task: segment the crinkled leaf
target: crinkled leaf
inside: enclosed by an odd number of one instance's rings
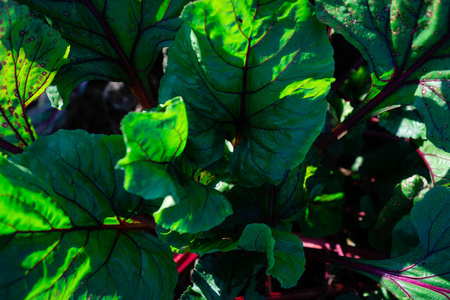
[[[26,6],[20,5],[13,1],[1,0],[0,6],[0,137],[8,142],[21,148],[29,145],[36,139],[37,135],[28,117],[25,112],[25,108],[39,96],[49,86],[60,67],[67,62],[69,51],[68,44],[61,38],[60,34],[33,16]]]
[[[192,275],[194,286],[182,295],[181,300],[192,299],[206,299],[210,300],[219,299],[234,299],[238,296],[244,294],[245,288],[255,281],[255,274],[265,266],[265,259],[261,256],[243,252],[229,252],[218,257],[208,256],[200,260],[197,264]]]
[[[60,131],[53,136],[40,138],[21,154],[15,155],[10,160],[0,159],[0,263],[7,272],[0,272],[0,298],[5,299],[54,298],[63,299],[99,298],[150,299],[170,299],[176,282],[176,271],[172,253],[167,245],[142,230],[149,229],[147,225],[132,220],[133,216],[140,211],[143,200],[123,190],[123,171],[113,169],[118,159],[124,155],[125,149],[120,136],[90,135],[81,131]]]
[[[122,122],[122,129],[127,147],[127,155],[119,161],[118,166],[123,167],[125,171],[125,182],[124,186],[127,191],[137,194],[148,200],[157,202],[161,207],[154,215],[156,222],[165,228],[178,231],[182,233],[195,233],[207,230],[220,224],[226,217],[232,213],[231,206],[225,197],[211,186],[206,186],[198,182],[175,167],[179,164],[174,160],[183,152],[187,139],[188,127],[185,106],[181,98],[174,98],[158,109],[148,112],[128,114]]]
[[[358,49],[369,63],[372,74],[373,86],[365,100],[367,104],[354,115],[355,120],[367,115],[376,108],[380,109],[394,104],[411,105],[416,107],[427,128],[427,137],[439,148],[450,148],[450,132],[449,121],[450,107],[448,98],[450,93],[450,36],[448,19],[450,11],[450,1],[405,1],[401,0],[368,2],[362,0],[352,1],[320,0],[315,2],[318,20],[332,27]]]
[[[404,106],[397,109],[392,110],[383,113],[379,116],[380,118],[379,124],[397,136],[403,138],[410,138],[417,139],[421,138],[426,139],[426,129],[425,125],[418,114],[416,110],[410,106]]]
[[[422,200],[415,204],[411,211],[411,220],[418,233],[420,243],[416,248],[404,255],[394,259],[378,261],[359,260],[356,264],[365,264],[354,268],[381,283],[399,299],[449,299],[450,295],[450,222],[450,188],[439,186],[429,191]]]
[[[289,288],[295,286],[303,273],[305,269],[305,261],[302,242],[299,237],[290,233],[270,228],[264,224],[257,224],[253,223],[246,226],[237,244],[238,248],[250,251],[266,253],[268,266],[266,273],[276,278],[280,283],[283,288]]]
[[[426,163],[429,170],[433,185],[441,185],[450,186],[450,153],[440,149],[435,146],[429,141],[423,141],[423,143],[418,150],[422,157]]]
[[[226,137],[236,145],[230,159],[230,171],[243,185],[258,186],[264,183],[280,183],[286,170],[294,168],[300,164],[323,126],[326,112],[326,96],[332,79],[333,67],[332,50],[329,44],[325,28],[319,24],[313,14],[313,10],[308,1],[269,1],[262,3],[255,1],[209,1],[196,2],[186,6],[181,17],[188,23],[183,25],[170,49],[168,65],[160,87],[160,103],[180,94],[186,102],[190,127],[186,155],[199,166],[206,166],[222,157]]]
[[[422,199],[426,193],[430,190],[427,180],[421,176],[415,175],[398,184],[394,189],[392,198],[385,205],[380,212],[376,223],[369,233],[369,240],[372,246],[380,251],[389,249],[391,245],[390,244],[392,237],[392,231],[397,222],[404,216],[409,213],[414,204]]]
[[[178,17],[187,0],[152,0],[133,1],[127,0],[101,1],[93,1],[19,0],[19,2],[26,4],[48,18],[53,26],[62,32],[62,36],[71,44],[70,63],[60,70],[54,83],[65,102],[52,103],[56,107],[61,107],[67,103],[70,92],[81,82],[91,79],[99,79],[111,81],[123,81],[133,90],[144,108],[156,107],[156,100],[153,100],[148,75],[159,51],[170,44],[182,22]]]

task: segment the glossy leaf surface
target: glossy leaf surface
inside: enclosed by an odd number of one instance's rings
[[[9,161],[0,157],[0,263],[8,272],[0,273],[0,297],[6,299],[56,298],[60,299],[83,298],[170,299],[176,282],[176,271],[172,253],[167,245],[145,232],[148,226],[132,219],[142,208],[142,199],[126,192],[123,188],[123,171],[113,169],[118,159],[124,155],[125,149],[120,136],[89,135],[81,131],[60,131],[53,136],[40,138],[21,154],[15,155]]]
[[[332,51],[327,38],[325,28],[318,23],[308,1],[269,1],[262,3],[255,1],[199,1],[186,6],[181,16],[187,24],[183,25],[170,49],[168,65],[160,87],[160,103],[180,94],[185,99],[190,124],[186,155],[196,164],[203,167],[212,163],[222,157],[226,139],[232,141],[235,148],[230,160],[229,172],[244,185],[257,187],[264,183],[280,183],[286,170],[297,167],[303,160],[312,143],[320,132],[324,123],[326,108],[325,98],[332,80],[333,66]]]
[[[411,220],[418,233],[420,243],[416,248],[404,255],[394,259],[378,261],[358,261],[367,265],[357,268],[363,273],[373,278],[381,283],[393,293],[398,299],[448,299],[450,295],[450,251],[450,222],[450,188],[439,186],[429,191],[422,200],[415,204],[411,212]]]
[[[185,106],[181,98],[176,98],[169,101],[163,106],[150,112],[138,113],[132,113],[126,116],[122,123],[122,129],[127,147],[127,155],[119,161],[119,166],[125,169],[125,189],[131,192],[141,196],[150,201],[157,202],[161,207],[154,215],[156,222],[165,228],[185,233],[195,233],[207,230],[221,223],[226,217],[232,213],[231,206],[223,195],[209,186],[203,185],[176,168],[175,160],[183,152],[187,139],[188,127]]]
[[[412,105],[418,109],[419,113],[427,128],[427,137],[439,148],[448,150],[450,146],[450,128],[449,123],[450,107],[449,103],[450,87],[450,36],[449,27],[450,1],[405,1],[401,0],[368,2],[366,1],[320,0],[315,2],[318,19],[322,22],[331,26],[357,48],[369,63],[372,74],[373,85],[365,100],[366,105],[351,117],[352,121],[357,121],[371,113],[375,108],[380,109],[395,104]]]
[[[0,138],[20,148],[27,146],[33,142],[37,137],[35,130],[25,112],[25,108],[39,96],[52,81],[59,68],[66,63],[69,50],[68,44],[60,38],[60,34],[33,16],[28,8],[13,1],[0,1],[0,8]]]
[[[150,84],[147,77],[160,50],[171,43],[181,23],[178,17],[181,10],[188,1],[184,0],[174,1],[163,0],[153,1],[145,0],[141,1],[125,0],[103,1],[93,1],[19,0],[49,18],[53,26],[61,31],[63,37],[71,44],[70,63],[62,69],[54,81],[65,103],[52,103],[56,108],[67,104],[69,94],[81,82],[92,79],[99,79],[111,81],[123,81],[131,88],[144,108],[156,107],[156,100],[151,99]]]

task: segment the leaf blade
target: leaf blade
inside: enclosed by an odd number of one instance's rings
[[[279,183],[287,169],[292,169],[300,164],[323,125],[325,109],[325,96],[328,91],[333,69],[332,54],[324,29],[316,23],[307,1],[283,3],[269,2],[259,6],[255,3],[245,4],[241,2],[223,2],[206,1],[187,5],[181,17],[191,26],[183,25],[172,47],[166,72],[161,82],[160,103],[176,95],[182,95],[186,102],[190,124],[187,154],[190,160],[202,167],[216,161],[222,156],[226,138],[234,141],[235,149],[232,155],[229,170],[243,185],[258,186],[264,183]],[[293,143],[299,147],[289,147]],[[303,34],[310,31],[311,36]],[[279,15],[271,14],[275,10]]]
[[[41,138],[25,150],[24,154],[16,155],[8,161],[0,157],[1,170],[0,221],[0,262],[12,272],[0,274],[0,294],[2,298],[58,297],[65,300],[73,297],[115,297],[160,299],[170,297],[176,281],[176,271],[172,253],[167,245],[141,230],[148,227],[131,219],[142,210],[142,200],[124,191],[122,187],[123,175],[120,170],[114,170],[115,162],[126,152],[119,136],[93,136],[80,131],[72,132],[60,131],[53,136]]]

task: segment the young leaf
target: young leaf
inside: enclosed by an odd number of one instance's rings
[[[450,153],[442,150],[433,145],[430,141],[423,141],[423,144],[418,148],[418,152],[422,157],[426,164],[429,170],[432,181],[434,186],[441,185],[450,186]]]
[[[394,259],[377,261],[364,260],[352,261],[350,267],[374,279],[382,284],[394,294],[398,299],[450,299],[450,251],[450,222],[450,188],[439,186],[429,191],[422,200],[415,204],[411,211],[411,220],[418,233],[420,243],[415,249],[404,255]]]
[[[50,19],[51,25],[61,31],[63,37],[71,44],[71,51],[70,55],[71,63],[62,68],[54,80],[65,103],[52,103],[56,108],[67,104],[69,94],[81,82],[91,79],[99,79],[113,81],[123,81],[131,88],[144,108],[155,107],[157,103],[152,96],[148,75],[159,51],[170,44],[182,22],[178,17],[181,10],[188,1],[184,0],[171,1],[165,0],[150,1],[146,0],[139,1],[121,0],[97,2],[93,1],[18,0]]]
[[[0,273],[0,299],[56,298],[61,299],[102,298],[147,299],[170,299],[176,283],[176,271],[172,253],[167,245],[143,231],[150,229],[147,225],[133,221],[132,217],[141,210],[142,200],[126,192],[123,188],[123,172],[113,169],[117,161],[126,151],[120,136],[89,135],[81,131],[60,131],[54,135],[38,139],[21,154],[15,155],[9,161],[0,157],[0,263],[7,272]]]
[[[118,166],[123,167],[125,171],[125,182],[124,186],[127,191],[137,194],[151,201],[157,201],[161,207],[154,215],[156,222],[166,229],[176,230],[182,233],[195,233],[207,230],[220,224],[226,217],[232,213],[231,206],[223,195],[209,186],[202,185],[175,168],[174,160],[183,152],[187,140],[188,126],[184,103],[179,97],[169,101],[157,110],[141,113],[132,113],[126,116],[122,122],[122,129],[127,147],[127,155],[119,161]]]
[[[8,0],[0,2],[0,126],[0,138],[20,148],[27,146],[37,138],[34,128],[25,112],[25,108],[39,96],[49,86],[60,67],[67,62],[69,47],[67,43],[61,39],[60,34],[33,16],[27,7]]]
[[[264,258],[256,254],[234,251],[222,255],[218,257],[210,256],[201,259],[197,264],[192,275],[194,286],[182,295],[181,300],[192,299],[206,299],[210,300],[217,299],[234,299],[238,296],[244,294],[243,290],[255,280],[255,275],[264,265]]]
[[[242,185],[259,186],[264,183],[276,184],[281,182],[286,170],[295,168],[302,162],[311,145],[323,127],[326,111],[326,95],[332,82],[333,66],[332,51],[324,28],[315,19],[311,5],[306,0],[296,1],[269,1],[262,3],[255,1],[196,1],[185,7],[181,17],[188,23],[182,26],[170,51],[166,73],[161,82],[160,99],[162,103],[180,94],[186,103],[190,124],[186,155],[196,164],[202,167],[210,164],[222,157],[226,138],[233,141],[235,148],[230,160],[230,172]]]
[[[446,1],[378,1],[370,2],[359,0],[351,2],[340,0],[320,0],[315,2],[318,20],[332,27],[358,49],[369,63],[372,74],[373,85],[365,100],[365,105],[346,120],[339,130],[335,130],[334,135],[338,135],[370,114],[374,109],[378,110],[395,104],[410,105],[416,107],[427,128],[427,138],[439,148],[444,149],[450,149],[450,127],[448,123],[450,111],[448,96],[450,91],[450,36],[448,19],[450,11],[450,2]]]
[[[409,213],[414,204],[422,199],[426,193],[430,190],[430,188],[426,179],[418,175],[415,175],[404,180],[395,187],[392,198],[385,205],[380,212],[376,223],[369,233],[369,240],[372,246],[380,251],[387,250],[391,247],[390,242],[392,238],[392,231],[397,222],[404,216]]]
[[[237,248],[246,250],[266,253],[267,257],[267,263],[268,267],[266,273],[276,278],[281,284],[282,288],[289,288],[295,286],[305,269],[305,260],[303,252],[303,245],[299,237],[290,233],[270,228],[264,224],[257,224],[253,223],[246,226],[237,244]]]

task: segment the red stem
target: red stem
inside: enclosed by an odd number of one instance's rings
[[[23,153],[23,149],[20,148],[10,143],[5,140],[0,138],[0,148],[5,150],[13,154],[18,154]]]

